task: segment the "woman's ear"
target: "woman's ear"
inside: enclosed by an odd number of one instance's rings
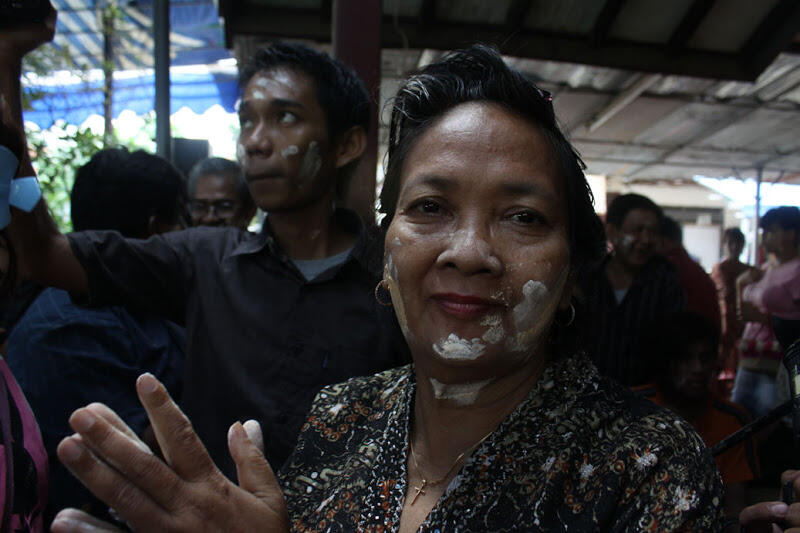
[[[336,148],[336,168],[342,168],[353,161],[358,159],[363,153],[366,148],[367,142],[367,137],[364,128],[360,126],[354,126],[344,132],[339,136]]]

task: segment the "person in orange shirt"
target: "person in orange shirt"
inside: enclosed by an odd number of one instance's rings
[[[718,369],[719,328],[708,318],[695,312],[679,312],[665,315],[644,335],[639,354],[647,357],[646,363],[652,383],[634,389],[636,393],[647,398],[657,404],[668,408],[691,423],[706,444],[711,446],[738,430],[749,421],[749,415],[743,407],[727,400],[714,392],[712,385]],[[715,457],[725,488],[725,510],[727,516],[737,516],[745,505],[745,483],[759,476],[758,461],[754,442],[749,439]]]

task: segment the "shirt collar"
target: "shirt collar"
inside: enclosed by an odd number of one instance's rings
[[[380,232],[376,227],[366,227],[356,212],[345,208],[336,208],[334,215],[335,223],[350,233],[357,236],[350,255],[345,263],[355,259],[366,271],[379,276],[382,268],[382,244]],[[284,263],[291,264],[291,260],[287,257],[276,241],[265,219],[261,229],[258,233],[248,235],[233,249],[231,256],[260,254],[265,248],[273,255],[281,259]]]

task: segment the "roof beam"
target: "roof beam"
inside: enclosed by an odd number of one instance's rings
[[[679,51],[684,48],[686,44],[691,38],[706,16],[715,3],[715,0],[695,0],[684,15],[684,16],[672,34],[667,44],[668,48],[674,53]]]
[[[725,161],[730,167],[729,156],[732,154],[744,155],[758,160],[761,165],[794,153],[794,150],[786,152],[770,152],[750,150],[738,148],[733,149],[724,149],[709,147],[694,146],[685,143],[679,147],[642,143],[611,141],[576,137],[571,140],[572,143],[587,146],[598,146],[607,147],[612,149],[617,148],[637,149],[646,150],[662,150],[674,153],[682,149],[690,149],[694,148],[718,156]],[[658,164],[670,165],[674,163],[663,161],[660,158]],[[695,163],[701,165],[706,163]],[[641,160],[636,163],[641,164]]]
[[[776,55],[790,43],[800,27],[800,3],[796,0],[779,0],[754,31],[740,51],[748,68],[755,77],[766,68]]]
[[[592,118],[586,126],[589,132],[593,132],[629,105],[640,95],[644,92],[662,77],[657,74],[648,74],[646,75],[638,75],[636,81],[618,95]]]
[[[668,54],[659,46],[608,40],[601,49],[593,46],[584,37],[549,35],[522,29],[509,35],[502,26],[479,25],[436,22],[435,31],[420,26],[418,18],[401,18],[398,23],[411,48],[424,49],[449,50],[474,42],[495,43],[502,52],[514,56],[559,61],[565,61],[658,73],[742,80],[752,80],[752,75],[735,55],[695,50],[686,50],[678,56]],[[241,5],[225,19],[226,36],[239,35],[258,35],[268,39],[291,38],[330,42],[330,24],[319,19],[318,10],[280,9],[246,3]],[[391,16],[384,16],[381,33],[383,48],[403,48],[405,44]]]
[[[590,33],[591,44],[596,47],[602,46],[608,35],[614,22],[626,0],[606,0],[597,17],[594,25]]]

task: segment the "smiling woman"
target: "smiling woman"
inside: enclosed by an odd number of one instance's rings
[[[96,405],[75,413],[72,422],[81,437],[64,441],[59,454],[83,480],[138,529],[218,527],[228,530],[369,531],[630,531],[720,530],[721,483],[712,459],[691,426],[601,376],[577,348],[583,318],[572,288],[585,266],[601,257],[605,241],[577,155],[557,127],[549,95],[506,65],[494,50],[479,46],[451,54],[407,79],[394,103],[386,184],[380,200],[385,215],[385,269],[378,296],[391,299],[413,357],[413,365],[327,387],[318,394],[279,485],[239,423],[230,430],[229,441],[242,489],[219,477],[177,408],[150,376],[140,378],[139,390],[168,461],[165,466],[129,438],[112,416]],[[72,510],[62,515],[62,524],[87,519]]]

